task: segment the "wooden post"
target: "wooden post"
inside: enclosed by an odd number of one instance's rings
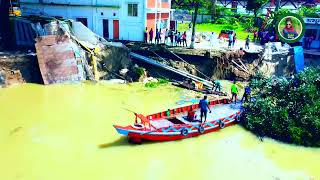
[[[94,53],[91,53],[91,54],[92,63],[93,67],[94,78],[97,82],[99,79],[97,67],[97,63],[96,59],[94,55]]]

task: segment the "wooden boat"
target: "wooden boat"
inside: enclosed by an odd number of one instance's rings
[[[167,111],[165,111],[145,116],[135,113],[135,123],[132,125],[125,126],[113,125],[118,132],[118,133],[124,135],[128,137],[129,142],[140,143],[144,140],[155,141],[168,141],[182,139],[197,136],[218,130],[231,125],[239,121],[240,121],[241,109],[240,103],[238,106],[231,104],[229,104],[229,100],[225,99],[221,99],[223,100],[210,101],[209,105],[212,112],[207,114],[207,121],[200,124],[200,113],[199,104],[185,106],[169,110],[171,115],[170,117],[166,116]],[[194,113],[198,116],[191,122],[187,120],[187,114],[191,109],[196,112]]]

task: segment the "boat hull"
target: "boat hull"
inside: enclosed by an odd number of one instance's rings
[[[185,113],[194,108],[199,108],[198,105],[191,105],[195,107],[191,107],[187,106],[174,109],[172,112],[177,112],[176,117],[181,117],[178,121],[175,119],[171,119],[167,117],[164,117],[165,112],[161,112],[144,117],[143,115],[138,115],[142,120],[146,124],[150,124],[147,126],[141,126],[140,128],[134,125],[125,126],[121,126],[115,125],[114,126],[118,133],[128,137],[129,141],[134,142],[141,143],[142,140],[155,141],[170,141],[188,138],[194,137],[216,131],[232,125],[237,123],[240,119],[241,113],[241,108],[233,109],[232,113],[222,114],[215,110],[216,114],[221,114],[218,117],[213,114],[209,116],[212,119],[202,123],[196,122],[188,122],[185,120],[182,121],[183,123],[180,122],[182,117],[186,118]],[[221,107],[227,107],[231,106],[228,100],[224,99],[225,100],[211,101],[210,104],[213,107],[219,104],[226,104]],[[169,122],[167,120],[174,123],[168,124],[162,124],[161,123],[165,122]],[[157,127],[157,123],[155,122],[159,122],[162,125]],[[150,125],[154,123],[155,126],[150,126]]]
[[[129,133],[128,136],[129,140],[131,138],[144,140],[151,141],[171,141],[183,139],[194,137],[202,135],[216,131],[221,129],[218,125],[217,127],[207,130],[202,133],[197,132],[189,133],[188,135],[184,136],[180,134],[162,134],[164,135],[156,134],[145,134],[133,133]],[[226,127],[231,126],[235,124],[235,122],[233,122],[226,125],[224,126]]]

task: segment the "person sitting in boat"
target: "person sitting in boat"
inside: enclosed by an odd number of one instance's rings
[[[188,110],[187,120],[191,122],[194,121],[195,117],[195,112],[192,107],[192,105],[189,111]]]
[[[211,114],[210,106],[209,108],[209,103],[207,99],[207,96],[203,96],[205,97],[201,100],[200,99],[199,105],[201,114],[200,115],[200,120],[202,124],[203,120],[202,122],[203,115],[205,119],[204,122],[206,122],[207,115],[207,111],[208,109]]]

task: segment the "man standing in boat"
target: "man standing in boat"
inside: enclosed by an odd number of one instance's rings
[[[200,114],[201,112],[200,116],[201,124],[202,122],[203,115],[205,118],[204,122],[206,122],[207,115],[207,111],[208,109],[211,114],[210,106],[209,108],[209,103],[207,99],[207,96],[203,96],[205,97],[201,100],[200,100],[199,104],[200,108]]]
[[[236,81],[234,81],[231,87],[231,92],[232,96],[231,100],[232,102],[234,98],[234,103],[236,104],[237,99],[238,89],[236,83]]]

